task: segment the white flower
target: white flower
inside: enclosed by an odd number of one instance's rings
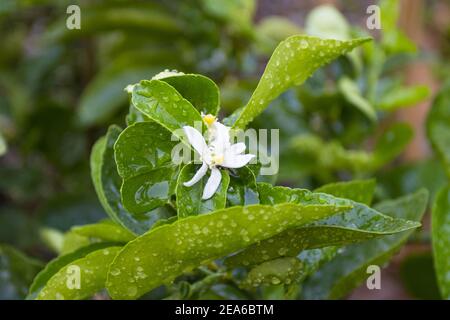
[[[207,115],[202,118],[208,126],[208,145],[201,133],[194,128],[189,126],[184,126],[183,129],[190,144],[199,155],[202,162],[202,167],[198,170],[190,181],[184,183],[184,186],[190,187],[199,181],[206,173],[209,168],[211,170],[211,174],[204,188],[202,198],[204,200],[211,198],[213,196],[220,184],[222,175],[218,167],[229,168],[239,168],[245,166],[255,156],[251,154],[242,154],[246,148],[245,143],[238,143],[231,145],[229,132],[230,128],[218,122],[214,116]]]

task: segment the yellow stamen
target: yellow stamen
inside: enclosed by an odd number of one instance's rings
[[[218,164],[219,165],[223,163],[224,157],[223,155],[215,155],[212,158],[212,162],[213,160],[214,164]]]
[[[203,116],[203,119],[208,126],[212,125],[216,120],[216,117],[210,114],[206,114],[208,115]]]

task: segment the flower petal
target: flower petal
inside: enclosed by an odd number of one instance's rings
[[[209,166],[205,163],[203,163],[199,170],[196,172],[192,179],[187,182],[184,182],[183,185],[187,187],[190,187],[196,183],[206,174],[208,167]]]
[[[236,155],[240,154],[245,151],[246,147],[245,143],[240,142],[232,145],[231,146],[229,151],[232,153]]]
[[[250,154],[240,155],[236,155],[231,153],[227,153],[225,156],[224,160],[221,165],[221,166],[229,168],[239,168],[244,166],[250,162],[255,156],[255,155]]]
[[[214,167],[211,170],[211,174],[204,188],[202,198],[204,200],[206,200],[212,197],[216,191],[220,184],[222,176],[220,170]]]
[[[203,136],[199,131],[194,128],[190,126],[184,126],[183,129],[186,135],[189,142],[196,151],[202,156],[204,152],[208,149],[206,142]]]
[[[229,132],[231,128],[224,125],[217,121],[213,124],[211,139],[210,144],[214,150],[218,153],[223,153],[230,145],[230,136]]]

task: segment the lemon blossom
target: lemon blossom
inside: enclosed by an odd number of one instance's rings
[[[251,154],[242,154],[246,148],[245,143],[230,144],[230,128],[218,122],[214,116],[208,114],[202,117],[208,127],[207,136],[207,142],[204,138],[201,132],[190,126],[184,126],[183,129],[190,144],[199,155],[203,164],[190,181],[184,183],[184,186],[190,187],[203,178],[210,168],[211,173],[203,191],[202,199],[207,200],[213,196],[220,184],[222,176],[219,167],[224,168],[239,168],[244,166],[250,162],[255,156]]]

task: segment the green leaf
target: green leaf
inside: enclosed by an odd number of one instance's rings
[[[60,231],[56,229],[44,227],[39,230],[39,233],[40,237],[47,247],[51,249],[54,252],[59,254],[61,251],[63,246],[64,238],[64,234]]]
[[[426,99],[430,94],[430,90],[427,86],[421,85],[409,87],[397,87],[383,94],[380,100],[377,104],[376,107],[381,110],[388,111],[393,111],[403,107],[413,106],[418,103]]]
[[[415,52],[416,50],[415,44],[410,40],[407,37],[397,25],[400,15],[400,2],[396,0],[383,0],[379,2],[380,11],[381,13],[382,37],[381,41],[384,48],[390,54]]]
[[[297,256],[302,250],[332,246],[349,244],[417,228],[420,224],[416,222],[402,219],[392,218],[366,206],[352,201],[333,197],[325,194],[313,193],[303,189],[291,189],[284,187],[273,187],[269,184],[260,183],[258,187],[261,203],[275,205],[278,201],[305,204],[332,203],[352,205],[352,209],[295,229],[292,228],[276,235],[272,238],[261,241],[226,259],[226,265],[234,267],[244,265],[248,266],[279,257],[286,256]]]
[[[79,300],[91,297],[96,293],[105,287],[106,276],[109,266],[121,248],[122,247],[113,246],[91,252],[82,258],[72,261],[54,274],[46,283],[37,296],[36,300]],[[67,285],[68,280],[68,275],[74,274],[72,270],[73,267],[79,268],[80,276],[80,288],[72,288]]]
[[[375,122],[377,119],[377,115],[375,110],[371,104],[363,97],[361,92],[358,86],[354,81],[347,77],[344,77],[339,80],[338,85],[341,92],[347,101],[357,108],[368,117],[371,121]]]
[[[163,81],[171,85],[201,113],[208,114],[217,115],[220,107],[220,102],[219,89],[215,83],[210,79],[202,75],[196,74],[184,74],[160,79]]]
[[[122,242],[126,243],[132,240],[137,237],[133,233],[121,226],[111,221],[108,220],[94,224],[90,224],[81,226],[76,226],[71,229],[71,231],[82,236],[96,239],[100,239],[104,241],[118,242]]]
[[[438,194],[435,201],[432,212],[432,240],[434,260],[434,264],[437,276],[440,291],[443,299],[450,300],[450,222],[450,187],[446,185]]]
[[[189,126],[196,127],[195,122],[203,124],[201,116],[198,110],[173,87],[162,80],[143,80],[138,84],[133,85],[131,94],[132,96],[131,101],[134,106],[145,115],[165,128],[180,138],[184,138],[182,132],[176,129],[182,129],[183,126]]]
[[[343,41],[324,39],[301,35],[296,35],[289,38],[280,43],[273,53],[259,82],[258,85],[249,101],[240,114],[233,127],[242,129],[266,108],[268,104],[288,88],[294,85],[299,85],[305,81],[315,70],[335,59],[339,56],[350,51],[354,48],[363,43],[370,40],[370,38],[364,38],[347,41]]]
[[[350,36],[350,27],[344,16],[334,7],[330,5],[320,5],[311,10],[308,15],[306,19],[305,24],[306,31],[309,35],[318,37],[323,38],[328,38],[342,40],[348,40]]]
[[[254,172],[251,170],[250,166],[246,166],[241,168],[234,170],[230,173],[230,181],[227,193],[227,206],[233,206],[242,205],[242,206],[254,204],[259,204],[259,197],[257,189],[256,180]]]
[[[84,257],[88,254],[95,251],[113,246],[113,243],[102,242],[88,245],[78,249],[68,254],[62,255],[54,259],[47,264],[44,269],[39,272],[34,279],[30,287],[28,294],[27,299],[35,299],[39,293],[46,284],[50,278],[51,278],[59,271],[70,263],[74,261]]]
[[[435,99],[427,117],[427,134],[435,151],[441,159],[444,164],[445,165],[448,177],[450,177],[450,125],[449,127],[450,119],[450,80],[443,87]]]
[[[1,243],[0,248],[0,273],[1,277],[0,286],[0,299],[5,300],[14,300],[23,299],[26,295],[29,286],[36,273],[42,268],[42,264],[37,260],[29,258],[19,251],[12,247]]]
[[[171,165],[163,166],[143,174],[124,180],[121,188],[122,202],[126,210],[132,213],[136,216],[141,215],[145,213],[168,204],[171,196],[175,193],[176,181],[176,177],[178,172],[178,168]]]
[[[302,294],[305,299],[337,299],[342,297],[348,293],[366,279],[368,275],[366,271],[369,265],[383,265],[393,256],[406,241],[413,231],[404,229],[404,232],[397,234],[346,247],[338,256],[326,264],[315,273],[304,283]],[[375,208],[398,219],[407,219],[416,221],[420,221],[426,209],[428,197],[428,192],[423,189],[415,193],[395,200],[386,201],[378,204]]]
[[[231,29],[237,31],[249,31],[252,26],[252,20],[256,5],[255,0],[201,0],[204,9],[210,14],[216,17],[226,21]]]
[[[413,137],[414,133],[413,129],[408,124],[404,123],[396,123],[386,130],[383,134],[377,141],[374,151],[374,163],[375,167],[379,167],[393,160],[398,156],[399,156],[404,149],[409,143]]]
[[[354,180],[346,182],[342,182],[332,183],[322,186],[313,192],[325,193],[341,198],[345,198],[361,203],[365,204],[369,206],[372,202],[374,191],[375,191],[376,183],[375,179],[371,179],[367,180]]]
[[[97,141],[93,148],[91,155],[91,175],[97,194],[102,205],[112,220],[120,224],[134,233],[139,234],[143,233],[149,230],[152,225],[161,218],[167,218],[173,214],[163,208],[156,209],[143,215],[135,216],[125,210],[121,200],[120,187],[123,181],[117,173],[116,164],[114,158],[114,151],[113,147],[121,131],[119,127],[111,125],[106,136]]]
[[[274,206],[260,205],[228,208],[197,216],[191,216],[163,226],[156,228],[128,243],[116,258],[110,268],[107,284],[108,293],[115,299],[133,299],[162,284],[169,283],[177,276],[208,261],[227,255],[263,239],[268,238],[288,228],[301,225],[328,216],[349,207],[330,204],[314,205],[303,205],[286,203]],[[140,270],[149,276],[144,279],[135,277],[136,270]],[[136,279],[135,283],[130,283],[130,279]]]
[[[297,258],[291,257],[281,258],[268,261],[256,266],[249,271],[246,278],[243,282],[243,286],[253,287],[257,287],[264,284],[271,285],[287,284],[288,285],[297,280],[302,272],[303,266],[301,262]]]
[[[69,231],[64,234],[64,237],[61,249],[60,254],[64,255],[75,251],[85,246],[87,246],[92,243],[91,242],[89,238],[75,233],[70,231]]]
[[[7,149],[7,145],[5,140],[2,134],[0,132],[0,156],[1,156],[6,153],[8,148]]]
[[[199,181],[191,187],[184,186],[183,183],[191,180],[194,175],[199,168],[199,167],[193,164],[188,164],[183,167],[178,178],[176,192],[178,216],[180,218],[184,218],[193,215],[197,215],[225,208],[226,203],[227,191],[230,180],[229,173],[225,170],[221,170],[222,179],[216,193],[209,200],[202,200],[203,189],[209,177],[206,175]]]
[[[147,173],[162,166],[170,165],[171,161],[171,151],[178,142],[176,141],[171,141],[171,133],[167,130],[157,123],[151,122],[139,122],[127,127],[118,137],[114,147],[114,153],[117,166],[117,170],[120,176],[125,180],[139,175]]]

